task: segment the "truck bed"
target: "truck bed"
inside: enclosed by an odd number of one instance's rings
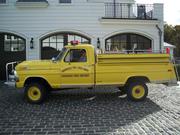
[[[121,84],[119,85],[124,85],[129,78],[135,76],[135,77],[140,76],[148,78],[151,83],[168,83],[169,81],[176,80],[176,76],[174,70],[174,66],[171,62],[170,60],[170,56],[167,54],[99,54],[98,56],[97,54],[96,74],[96,84],[98,85],[102,85],[107,84],[112,85],[112,84],[116,85]]]
[[[97,59],[98,64],[109,64],[113,63],[111,64],[120,63],[169,63],[170,61],[170,56],[167,54],[100,54],[97,56],[98,60]]]

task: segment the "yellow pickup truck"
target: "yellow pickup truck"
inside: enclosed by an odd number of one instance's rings
[[[173,85],[177,84],[177,78],[173,63],[171,62],[169,54],[142,54],[144,53],[138,54],[133,53],[123,54],[105,54],[107,53],[100,54],[96,54],[96,51],[93,45],[87,44],[81,44],[77,45],[68,45],[64,47],[59,55],[51,60],[39,60],[25,61],[17,65],[14,72],[16,84],[16,88],[25,88],[24,94],[28,102],[33,103],[40,103],[44,101],[51,90],[59,90],[73,88],[95,88],[98,86],[114,86],[119,88],[122,94],[127,94],[128,99],[135,101],[139,101],[143,100],[147,97],[148,93],[148,88],[146,83],[153,83],[169,85]]]

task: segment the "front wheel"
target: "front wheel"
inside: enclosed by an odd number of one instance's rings
[[[127,95],[128,99],[135,101],[141,101],[145,99],[147,97],[148,93],[148,88],[146,84],[142,82],[132,82],[128,85],[127,90]]]
[[[24,92],[25,96],[25,99],[30,103],[35,104],[42,103],[45,99],[47,97],[47,93],[45,87],[42,85],[38,83],[31,83],[25,86],[25,94]]]

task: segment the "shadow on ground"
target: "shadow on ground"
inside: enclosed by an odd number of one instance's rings
[[[106,93],[92,92],[94,93],[87,92],[81,93],[80,91],[75,93],[71,92],[63,93],[52,93],[50,97],[47,101],[40,105],[32,105],[24,102],[23,98],[23,93],[14,89],[10,89],[5,86],[0,88],[0,134],[21,133],[37,133],[68,134],[102,134],[115,132],[115,130],[126,125],[130,125],[132,123],[140,120],[153,113],[155,113],[161,110],[159,106],[149,99],[148,98],[142,102],[134,102],[128,101],[126,97],[120,97],[114,92],[109,93],[105,92]]]

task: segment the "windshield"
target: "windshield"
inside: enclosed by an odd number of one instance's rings
[[[67,49],[65,48],[63,48],[56,58],[56,60],[61,60],[65,53]]]

